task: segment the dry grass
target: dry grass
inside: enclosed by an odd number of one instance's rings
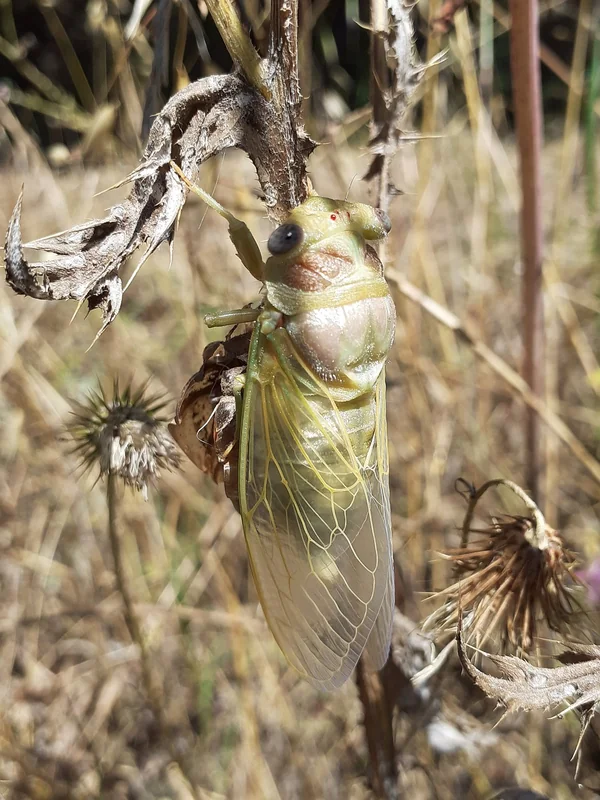
[[[17,297],[4,284],[0,289],[0,512],[1,582],[0,609],[0,796],[19,798],[353,798],[368,798],[368,762],[356,689],[351,683],[334,695],[318,695],[286,666],[260,615],[248,571],[240,521],[221,491],[187,462],[179,473],[165,473],[147,502],[129,491],[123,493],[126,569],[162,693],[170,742],[166,746],[142,687],[138,649],[131,643],[116,588],[106,528],[107,512],[103,487],[75,476],[76,463],[62,432],[73,403],[101,380],[151,380],[152,388],[176,396],[198,366],[208,334],[201,317],[208,308],[237,307],[254,297],[257,287],[234,256],[223,221],[209,213],[198,231],[205,209],[191,197],[182,218],[171,271],[166,249],[150,260],[128,291],[119,317],[88,354],[99,321],[82,313],[69,326],[74,304],[48,304]],[[415,615],[424,616],[420,595],[451,584],[451,568],[434,553],[457,546],[464,507],[453,486],[460,475],[478,485],[497,475],[523,482],[522,404],[469,350],[416,307],[398,296],[399,333],[387,374],[395,555],[414,594]],[[426,157],[428,180],[416,181],[415,149],[406,148],[395,164],[397,183],[409,192],[391,205],[393,266],[479,328],[483,339],[517,369],[521,356],[517,215],[518,197],[512,145],[480,130],[473,134],[461,112],[442,129],[444,137],[419,144],[422,176]],[[561,800],[596,796],[576,788],[570,763],[579,730],[574,718],[547,724],[540,718],[509,718],[491,733],[492,709],[452,665],[444,670],[430,721],[398,715],[398,757],[407,798],[487,798],[500,786],[522,784]],[[598,382],[580,353],[600,353],[600,283],[582,182],[575,170],[565,192],[560,140],[546,144],[544,166],[548,219],[560,190],[560,221],[551,250],[554,271],[547,297],[549,394],[547,398],[596,457],[600,457]],[[100,213],[108,198],[91,196],[126,174],[128,165],[52,174],[31,151],[29,170],[3,174],[0,226],[4,230],[21,183],[25,181],[24,238],[38,237]],[[573,549],[590,559],[600,548],[600,488],[567,450],[550,437],[546,516]],[[243,157],[233,154],[205,171],[205,187],[212,189],[219,169],[218,197],[265,241],[270,229],[251,190],[257,183]],[[367,159],[343,143],[321,147],[310,164],[318,191],[343,197],[354,175],[365,171]],[[364,185],[353,183],[350,199],[366,199]],[[595,734],[591,734],[592,759],[599,759]],[[181,766],[172,766],[173,748]]]

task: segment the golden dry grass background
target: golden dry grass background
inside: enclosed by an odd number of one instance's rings
[[[221,491],[187,462],[179,472],[163,474],[147,501],[127,490],[122,496],[127,573],[160,683],[171,740],[184,770],[172,764],[142,688],[138,653],[124,624],[106,532],[107,514],[104,487],[79,474],[64,431],[72,405],[100,382],[148,380],[175,400],[188,377],[198,369],[208,335],[201,318],[208,309],[237,307],[255,298],[258,287],[236,258],[223,221],[191,197],[183,213],[170,270],[166,246],[146,264],[126,294],[120,316],[88,353],[100,319],[81,310],[71,324],[75,303],[45,303],[16,296],[3,282],[0,291],[0,692],[0,796],[10,798],[367,798],[369,767],[356,689],[351,681],[337,694],[318,694],[287,668],[260,614],[249,574],[240,520]],[[397,294],[398,336],[388,368],[388,409],[395,556],[413,593],[410,609],[417,623],[431,609],[423,595],[449,584],[449,568],[435,553],[455,544],[465,505],[453,487],[459,476],[478,484],[499,476],[523,483],[522,402],[449,331]],[[449,119],[440,112],[431,123],[442,136],[405,147],[395,162],[395,181],[406,193],[393,200],[389,264],[478,329],[482,339],[517,370],[521,362],[518,185],[513,142],[476,123],[477,101]],[[450,664],[443,672],[435,721],[398,717],[398,754],[403,792],[413,798],[486,798],[505,785],[525,785],[558,800],[596,796],[576,786],[570,761],[579,728],[574,716],[548,722],[545,716],[509,717],[493,730],[499,715]],[[582,173],[582,140],[576,128],[545,143],[544,199],[547,228],[547,400],[594,455],[600,458],[599,375],[595,361],[600,353],[600,279],[593,242],[598,220],[586,207]],[[93,197],[128,173],[131,162],[51,172],[24,134],[19,169],[1,173],[0,228],[4,229],[23,183],[25,241],[100,215],[124,190]],[[600,488],[571,453],[548,434],[545,514],[586,562],[600,551]],[[204,168],[202,184],[248,224],[263,246],[271,228],[255,195],[256,179],[245,157],[234,153]],[[358,178],[369,164],[365,150],[347,142],[341,126],[311,159],[311,172],[318,192],[336,197],[368,200],[368,189]],[[595,785],[593,769],[600,755],[593,731],[583,783]],[[521,511],[498,494],[486,509]],[[469,75],[468,48],[457,56],[464,75]]]

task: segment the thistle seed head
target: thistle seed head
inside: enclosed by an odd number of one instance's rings
[[[543,621],[553,631],[565,633],[573,613],[581,609],[572,587],[576,580],[573,573],[576,563],[574,554],[565,548],[561,538],[556,531],[546,526],[547,546],[542,550],[532,542],[531,533],[535,524],[531,518],[516,516],[497,520],[488,528],[475,531],[477,538],[466,547],[450,550],[444,555],[457,566],[457,581],[439,595],[445,597],[438,624],[442,628],[455,627],[459,613],[471,616],[469,632],[481,647],[491,636],[498,635],[503,649],[513,648],[518,652],[528,652],[534,643],[538,624]]]
[[[465,518],[461,547],[444,552],[443,556],[455,565],[455,582],[435,596],[444,600],[443,605],[429,617],[425,626],[439,631],[456,630],[459,617],[463,617],[465,631],[478,647],[482,647],[492,637],[499,639],[501,650],[513,650],[521,655],[530,651],[538,634],[538,625],[543,624],[550,630],[564,635],[575,623],[576,616],[581,610],[581,587],[575,573],[576,557],[565,545],[559,533],[547,525],[539,509],[520,487],[508,480],[490,481],[477,491],[467,484],[468,492],[464,492],[469,504]],[[530,516],[496,515],[489,527],[478,529],[471,526],[476,503],[491,486],[505,486],[520,498],[531,512]]]
[[[89,395],[86,402],[77,404],[73,419],[68,428],[76,443],[72,451],[79,456],[85,469],[91,469],[97,465],[100,477],[110,474],[119,476],[126,484],[140,491],[147,498],[148,484],[159,475],[160,469],[176,469],[182,457],[166,426],[167,418],[160,415],[167,404],[161,395],[147,393],[147,383],[134,390],[130,385],[121,391],[116,380],[110,398],[102,388]]]

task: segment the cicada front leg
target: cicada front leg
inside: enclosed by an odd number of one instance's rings
[[[194,184],[187,178],[178,165],[171,161],[171,167],[188,188],[198,196],[211,208],[221,215],[229,223],[229,235],[238,255],[245,267],[253,277],[262,282],[264,278],[264,265],[258,244],[245,223],[237,218],[220,204],[216,199],[199,187]],[[225,321],[225,325],[230,324]]]

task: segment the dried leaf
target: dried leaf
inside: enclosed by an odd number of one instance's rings
[[[572,650],[566,656],[574,654],[585,659],[564,666],[552,668],[537,667],[516,656],[487,655],[499,670],[500,677],[491,676],[478,669],[469,658],[461,629],[457,634],[461,663],[474,682],[490,697],[499,701],[510,710],[546,710],[554,708],[565,702],[569,703],[568,710],[600,701],[600,646],[571,644]]]
[[[22,196],[18,200],[8,227],[5,256],[7,281],[15,291],[38,299],[55,300],[64,299],[87,300],[90,309],[100,308],[103,313],[102,331],[115,317],[120,307],[123,289],[118,273],[128,257],[143,244],[146,249],[139,266],[164,242],[172,243],[177,220],[187,193],[186,187],[169,166],[172,159],[193,180],[201,163],[230,146],[244,149],[254,162],[272,217],[279,219],[305,198],[309,190],[304,161],[315,145],[300,126],[282,126],[282,114],[275,105],[236,74],[208,77],[189,85],[170,100],[154,121],[142,162],[125,181],[134,184],[129,198],[110,209],[106,217],[79,225],[65,232],[32,241],[25,246],[54,253],[60,257],[50,261],[29,263],[23,257],[20,221]]]
[[[490,675],[477,668],[469,657],[460,621],[457,634],[458,652],[463,668],[479,688],[489,697],[498,701],[509,711],[560,710],[560,716],[569,711],[579,709],[582,728],[576,751],[578,751],[583,737],[600,703],[600,646],[575,644],[559,658],[566,665],[553,668],[535,667],[517,656],[502,656],[485,654],[498,669],[499,676]]]

